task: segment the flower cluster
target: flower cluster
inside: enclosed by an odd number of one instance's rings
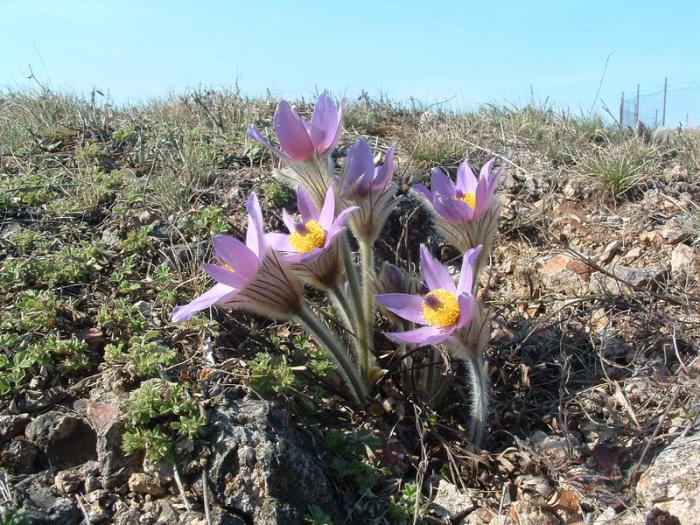
[[[272,122],[278,146],[251,125],[248,136],[268,148],[286,166],[273,174],[296,190],[298,216],[282,209],[282,220],[288,232],[265,232],[262,212],[254,192],[247,201],[248,227],[245,243],[224,234],[212,239],[216,261],[202,267],[216,283],[211,289],[173,312],[172,321],[185,321],[197,312],[214,305],[242,309],[279,319],[293,319],[327,352],[356,403],[368,403],[376,378],[383,374],[382,361],[374,354],[376,306],[398,330],[385,332],[385,336],[399,344],[398,353],[408,345],[445,347],[454,358],[466,361],[472,384],[472,438],[479,441],[488,416],[488,384],[483,354],[489,338],[488,315],[477,298],[479,273],[486,261],[496,233],[499,205],[494,193],[500,174],[489,161],[476,176],[466,160],[457,168],[456,183],[439,167],[432,170],[431,189],[419,184],[412,188],[432,213],[438,232],[464,255],[456,284],[448,268],[431,255],[426,245],[420,245],[420,266],[422,279],[385,261],[379,274],[376,270],[374,244],[400,198],[392,181],[396,151],[394,145],[385,152],[383,163],[377,164],[370,144],[361,138],[348,149],[342,171],[336,173],[332,154],[341,134],[344,102],[338,106],[325,91],[318,99],[309,123],[299,116],[288,102],[280,101]],[[305,300],[301,281],[328,294],[338,315],[333,327],[326,324]],[[422,392],[433,402],[445,388],[445,380],[432,363],[418,380]],[[359,248],[359,266],[351,249],[350,232]],[[406,368],[406,378],[416,372]],[[414,363],[412,355],[404,363]]]

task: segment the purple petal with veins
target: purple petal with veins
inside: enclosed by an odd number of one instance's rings
[[[305,223],[311,220],[317,220],[319,212],[307,191],[300,185],[297,188],[297,204],[302,221]]]
[[[384,335],[396,341],[406,343],[413,344],[426,345],[439,344],[448,338],[451,332],[437,327],[429,326],[424,326],[422,327],[404,332],[385,332]]]
[[[437,289],[443,289],[453,293],[457,291],[453,280],[446,268],[436,259],[430,254],[425,245],[421,245],[420,250],[421,266],[421,270],[425,283],[431,291]]]
[[[333,223],[335,211],[335,196],[333,186],[329,185],[321,211],[316,214],[316,219],[324,230],[328,231]]]
[[[261,260],[265,250],[264,239],[264,225],[260,205],[256,194],[253,191],[246,202],[246,209],[249,215],[248,220],[248,227],[246,235],[246,244],[251,251]]]
[[[471,167],[466,159],[458,166],[456,181],[456,188],[464,193],[472,193],[476,191],[477,183],[477,179]]]
[[[212,244],[217,257],[230,266],[235,271],[241,273],[248,273],[257,271],[259,264],[259,259],[243,242],[231,236],[225,235],[216,235],[212,240]]]
[[[183,306],[178,306],[174,308],[171,318],[171,322],[179,322],[188,320],[196,313],[218,303],[226,303],[236,295],[237,290],[227,285],[217,283],[212,288],[196,298],[188,304]]]
[[[402,318],[412,322],[424,325],[427,324],[422,313],[423,309],[422,307],[423,299],[419,296],[401,293],[388,293],[375,296],[376,301],[390,311]]]
[[[482,249],[482,245],[471,249],[464,253],[457,290],[457,294],[460,295],[463,293],[471,293],[473,284],[475,266],[479,255]]]
[[[308,129],[304,122],[292,108],[288,102],[281,100],[278,105],[273,121],[276,134],[283,150],[293,159],[300,162],[306,162],[313,158],[315,151]]]
[[[433,168],[431,171],[431,189],[433,193],[439,193],[447,197],[451,197],[454,196],[455,190],[455,186],[444,171],[438,168]]]

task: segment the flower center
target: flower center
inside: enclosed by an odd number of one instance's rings
[[[316,220],[311,220],[305,223],[297,224],[294,231],[290,234],[289,241],[290,245],[298,252],[304,253],[309,252],[315,248],[322,248],[326,238],[326,232]]]
[[[436,289],[425,295],[422,305],[422,310],[423,316],[427,323],[433,326],[439,327],[443,327],[451,325],[457,322],[460,313],[458,301],[454,294],[444,289]]]
[[[475,192],[463,192],[459,189],[455,194],[455,199],[464,202],[473,209],[476,203],[476,196]]]

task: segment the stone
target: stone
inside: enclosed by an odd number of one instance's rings
[[[514,523],[520,525],[560,525],[560,520],[556,516],[537,505],[527,500],[521,500],[514,503],[511,507],[505,520],[501,521],[504,525],[507,523]]]
[[[193,511],[186,512],[180,515],[179,521],[175,522],[168,522],[168,524],[175,523],[179,525],[247,525],[245,520],[226,511],[215,507],[211,512],[211,519],[210,524],[207,523],[206,516],[201,513]]]
[[[683,244],[678,244],[673,249],[671,255],[671,272],[673,276],[676,276],[685,274],[692,275],[695,273],[694,268],[697,256],[693,247]]]
[[[116,231],[108,228],[104,230],[102,234],[101,239],[106,245],[111,247],[120,244],[121,240],[119,233]]]
[[[559,254],[547,260],[540,270],[540,274],[541,280],[545,287],[551,290],[566,294],[577,295],[583,292],[587,287],[587,281],[590,276],[592,270],[583,262],[565,254]]]
[[[441,478],[438,483],[435,496],[432,502],[432,506],[437,515],[444,518],[452,519],[474,508],[474,502],[470,497],[462,492],[453,484]]]
[[[58,473],[55,478],[54,484],[58,490],[65,494],[73,493],[78,491],[83,483],[82,475],[80,471],[76,469],[71,469],[69,470],[65,470]]]
[[[659,232],[665,241],[670,244],[676,244],[684,241],[690,238],[693,232],[693,225],[687,218],[681,218],[676,216],[667,221]]]
[[[700,493],[697,488],[700,484],[700,434],[689,436],[679,437],[656,457],[650,466],[641,477],[636,488],[637,495],[642,503],[649,507],[655,507],[678,519],[682,525],[700,525]]]
[[[35,444],[25,439],[15,439],[3,451],[3,460],[4,466],[8,467],[11,472],[15,474],[29,474],[37,472],[38,462],[41,452]]]
[[[134,473],[129,477],[128,484],[131,491],[138,494],[148,494],[154,496],[159,496],[164,494],[166,490],[161,484],[158,478],[144,473]]]
[[[592,280],[592,288],[601,291],[615,293],[625,289],[630,285],[636,289],[652,289],[656,287],[664,274],[664,270],[659,267],[651,267],[640,269],[627,266],[618,265],[607,269],[614,277],[602,274],[595,274]]]
[[[52,411],[39,416],[29,423],[26,429],[26,436],[39,447],[47,457],[51,465],[60,469],[68,468],[82,464],[87,461],[97,459],[96,444],[96,433],[85,420],[76,416],[56,411]]]
[[[602,253],[598,258],[598,263],[602,265],[610,263],[613,259],[619,252],[622,247],[623,243],[621,239],[617,239],[607,244]]]
[[[22,434],[31,419],[28,414],[15,414],[11,415],[0,415],[0,440],[10,440]]]
[[[542,431],[537,431],[529,436],[529,441],[535,448],[539,449],[551,459],[559,461],[564,461],[578,456],[578,452],[577,448],[580,444],[573,435],[569,435],[568,438],[564,436],[550,435]]]
[[[18,489],[16,493],[19,506],[24,512],[27,523],[42,525],[77,525],[82,523],[82,517],[77,507],[70,499],[59,494],[54,489],[47,487],[41,487],[35,484],[30,484],[29,486]]]
[[[213,450],[207,471],[214,499],[227,510],[237,515],[247,516],[246,520],[261,525],[277,525],[302,522],[308,511],[308,506],[311,501],[331,516],[339,506],[330,483],[317,459],[319,452],[307,435],[296,429],[288,413],[282,408],[270,402],[248,399],[238,401],[229,401],[224,405],[212,409],[209,414],[206,438]]]
[[[593,525],[639,525],[640,523],[644,523],[644,515],[637,509],[629,509],[619,514],[616,511],[614,507],[609,507],[594,519]]]

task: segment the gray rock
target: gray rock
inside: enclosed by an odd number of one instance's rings
[[[15,415],[0,415],[0,440],[7,440],[12,439],[24,432],[26,427],[32,418],[27,414],[17,414]]]
[[[29,474],[37,472],[38,462],[41,452],[37,446],[30,441],[23,439],[15,439],[4,449],[7,459],[7,466],[13,474]]]
[[[692,275],[696,274],[695,265],[694,263],[698,260],[698,258],[693,247],[683,244],[678,244],[673,249],[671,255],[671,271],[673,276],[676,276],[684,274]]]
[[[32,525],[77,525],[82,522],[82,517],[78,509],[71,500],[56,493],[54,489],[46,487],[40,487],[36,485],[29,485],[28,488],[17,491],[17,495],[19,507],[23,510],[28,523]]]
[[[64,469],[83,464],[87,461],[97,459],[96,444],[96,436],[95,432],[86,421],[75,416],[56,411],[52,411],[39,416],[29,423],[26,429],[26,436],[40,448],[54,467]]]
[[[474,502],[472,498],[462,492],[453,484],[443,479],[440,479],[437,486],[437,491],[432,502],[432,506],[438,516],[451,519],[456,517],[474,508]]]
[[[664,273],[663,269],[659,267],[652,267],[641,269],[619,265],[607,269],[613,276],[601,274],[595,274],[592,278],[592,287],[594,290],[614,293],[619,292],[628,288],[628,284],[635,288],[651,289],[655,288],[663,277]]]
[[[649,468],[641,477],[635,490],[641,502],[649,507],[654,507],[676,518],[684,525],[700,525],[700,493],[697,488],[700,484],[700,434],[696,435],[678,438],[669,446],[658,455]]]
[[[102,234],[101,239],[107,246],[114,246],[118,245],[121,241],[120,235],[117,231],[110,229],[105,229]]]
[[[248,521],[261,525],[275,525],[301,523],[308,511],[308,505],[315,504],[330,514],[337,506],[330,483],[316,458],[317,453],[309,439],[294,428],[293,423],[285,410],[269,402],[253,400],[244,400],[214,409],[209,416],[207,437],[214,451],[209,464],[210,486],[218,503],[236,515],[246,516]]]
[[[155,496],[163,495],[166,491],[157,478],[144,473],[134,473],[129,477],[128,484],[131,491],[138,494],[149,494]]]

